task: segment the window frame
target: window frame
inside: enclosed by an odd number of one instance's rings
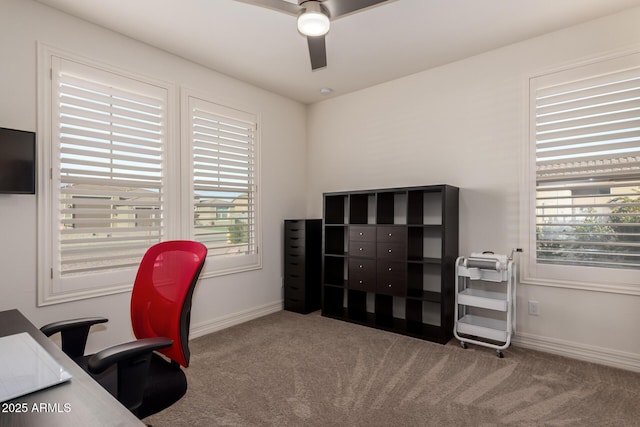
[[[176,90],[173,84],[131,72],[44,44],[39,42],[37,46],[38,55],[37,80],[38,118],[38,150],[37,233],[38,237],[37,254],[37,306],[43,306],[126,292],[132,289],[137,267],[132,267],[114,272],[81,274],[62,283],[60,272],[56,265],[56,249],[59,236],[54,230],[57,224],[59,192],[54,191],[54,157],[60,146],[54,147],[53,131],[54,117],[58,104],[54,105],[53,69],[55,60],[62,60],[79,64],[83,67],[92,68],[101,73],[155,87],[166,93],[165,104],[163,154],[166,158],[162,167],[165,180],[163,190],[163,220],[161,236],[162,241],[178,237],[176,222],[168,220],[179,215],[175,188],[170,177],[177,165],[172,164],[172,159],[179,159],[179,149],[169,142],[175,139],[175,120],[169,112],[176,101]]]
[[[631,269],[544,264],[536,262],[536,195],[537,191],[536,164],[536,151],[535,110],[536,106],[535,81],[554,75],[558,78],[568,80],[592,76],[595,69],[603,73],[616,71],[620,67],[615,65],[640,55],[640,50],[633,49],[614,52],[587,59],[563,66],[546,69],[526,77],[523,87],[523,96],[525,104],[523,111],[523,126],[525,130],[523,140],[523,170],[521,184],[520,216],[521,220],[521,236],[526,252],[520,259],[520,282],[526,284],[634,295],[640,295],[640,284],[637,279],[640,271]]]
[[[190,100],[195,100],[200,103],[207,103],[233,114],[235,110],[240,117],[252,116],[256,127],[254,143],[254,178],[255,182],[254,197],[255,220],[253,225],[255,229],[254,234],[256,252],[245,256],[216,259],[213,254],[209,253],[201,276],[207,278],[255,270],[262,268],[262,229],[260,173],[261,169],[260,142],[261,114],[251,112],[250,108],[225,100],[221,100],[208,94],[183,86],[180,90],[181,116],[181,147],[182,169],[188,173],[188,179],[183,180],[181,184],[181,202],[184,214],[188,215],[182,223],[181,234],[190,239],[195,239],[194,230],[193,191],[194,171],[192,165],[193,154],[192,123]]]

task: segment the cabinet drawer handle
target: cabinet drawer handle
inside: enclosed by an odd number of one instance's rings
[[[364,282],[361,280],[359,280],[359,284],[362,284]]]
[[[389,266],[388,271],[391,272],[392,270],[391,266],[390,268]]]
[[[362,269],[363,267],[362,263],[361,265],[360,263],[359,268]]]
[[[388,237],[392,237],[393,234],[392,233],[388,233]]]
[[[359,251],[363,251],[364,250],[361,246],[359,249]]]
[[[359,232],[359,236],[363,236],[365,234],[363,232]]]
[[[392,253],[392,249],[388,249],[388,253]]]
[[[388,288],[392,288],[392,284],[388,284]]]

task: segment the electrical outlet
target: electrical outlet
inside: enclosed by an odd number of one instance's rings
[[[528,303],[528,307],[529,315],[536,316],[540,315],[539,306],[539,301],[529,300]]]

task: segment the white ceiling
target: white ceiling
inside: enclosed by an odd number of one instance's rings
[[[396,0],[335,20],[326,38],[328,67],[311,72],[306,40],[297,32],[295,17],[272,10],[229,0],[36,0],[42,3],[110,29],[241,80],[305,103],[310,103],[325,99],[320,93],[320,88],[327,87],[334,89],[333,96],[361,89],[599,17],[640,5],[640,0]]]

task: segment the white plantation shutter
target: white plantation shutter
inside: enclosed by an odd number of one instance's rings
[[[640,270],[640,56],[636,54],[604,62],[534,78],[531,85],[532,106],[532,138],[535,142],[536,193],[535,220],[535,246],[536,262],[540,264],[636,270]]]
[[[74,289],[73,280],[87,282],[86,274],[103,274],[105,283],[118,281],[117,277],[131,277],[146,249],[163,238],[165,158],[167,90],[151,84],[55,57],[52,62],[52,188],[58,195],[53,202],[54,228],[58,230],[54,239],[52,278],[55,286],[61,290]],[[126,275],[116,276],[118,271],[129,271]]]
[[[218,273],[259,266],[258,247],[259,238],[257,216],[258,203],[257,190],[257,161],[256,138],[257,121],[255,115],[223,106],[188,95],[188,106],[190,130],[189,135],[191,150],[190,159],[193,177],[190,190],[192,207],[193,223],[192,235],[194,239],[203,243],[208,247],[208,256]]]
[[[561,85],[537,89],[536,94],[536,160],[538,181],[551,181],[570,178],[587,178],[596,179],[635,174],[640,170],[640,68],[632,69]]]

